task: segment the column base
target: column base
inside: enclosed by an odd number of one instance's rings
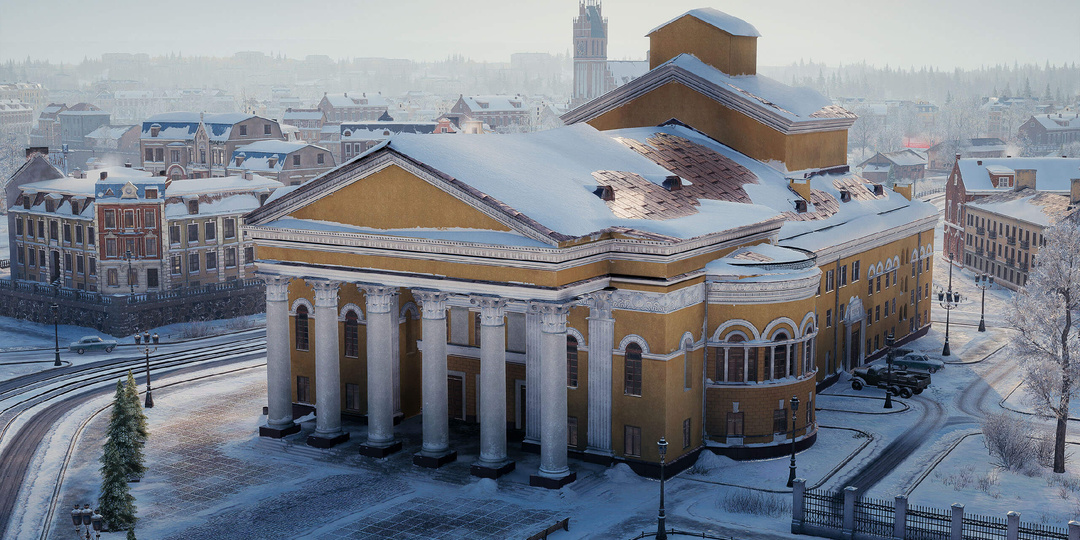
[[[306,441],[307,445],[317,448],[323,449],[327,449],[347,441],[351,438],[349,433],[343,433],[334,437],[328,438],[315,435],[309,435]]]
[[[488,465],[477,462],[472,465],[470,471],[471,475],[484,478],[496,479],[514,470],[516,466],[514,461],[509,460],[497,465],[496,464]]]
[[[413,464],[421,467],[435,469],[452,462],[456,461],[457,455],[456,451],[449,450],[442,454],[433,456],[423,454],[422,452],[414,454],[413,459]]]
[[[259,437],[278,438],[282,438],[297,433],[302,429],[298,424],[291,424],[293,425],[283,428],[276,428],[268,426],[259,426]]]
[[[605,466],[611,466],[614,462],[614,456],[612,452],[608,451],[592,449],[586,449],[581,456],[582,460],[589,463],[599,464]]]
[[[548,489],[560,489],[570,483],[576,481],[576,472],[570,472],[566,475],[558,478],[551,478],[546,476],[536,475],[530,475],[530,486]]]
[[[402,442],[397,440],[387,445],[374,446],[366,443],[359,445],[359,452],[362,456],[377,458],[384,458],[401,450],[402,448]]]

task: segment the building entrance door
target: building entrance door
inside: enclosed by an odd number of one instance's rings
[[[850,325],[850,345],[847,351],[849,357],[847,362],[850,370],[860,365],[860,353],[859,355],[861,339],[861,321]]]
[[[464,401],[464,378],[459,375],[448,375],[448,414],[451,419],[465,420]]]

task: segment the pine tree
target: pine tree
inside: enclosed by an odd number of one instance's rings
[[[121,529],[134,525],[136,508],[133,497],[129,492],[128,479],[131,469],[128,460],[129,449],[135,447],[136,436],[130,428],[127,411],[130,409],[126,386],[122,380],[117,382],[114,403],[101,462],[102,483],[98,503],[98,509],[110,528]]]
[[[126,540],[137,540],[134,530],[134,528],[129,528],[127,532]]]

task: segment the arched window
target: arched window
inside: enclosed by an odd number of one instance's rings
[[[625,382],[624,393],[628,395],[640,396],[642,389],[642,349],[637,343],[631,343],[626,346],[624,360]]]
[[[779,379],[785,376],[785,369],[788,359],[788,344],[776,345],[770,348],[772,354],[771,379]],[[789,338],[786,333],[781,331],[774,335],[773,341],[785,341]]]
[[[683,346],[684,352],[684,389],[688,389],[692,388],[692,378],[691,374],[692,370],[692,359],[691,354],[693,346],[692,340],[689,337],[684,340]]]
[[[567,335],[567,386],[573,388],[578,387],[578,341],[573,335]]]
[[[299,305],[296,309],[295,322],[295,346],[297,350],[308,351],[308,312],[307,307],[303,305]]]
[[[722,376],[717,379],[729,382],[744,382],[746,374],[745,367],[745,349],[741,346],[729,346],[725,348],[727,356],[727,375],[725,380]],[[730,344],[734,344],[744,342],[745,338],[741,335],[737,334],[729,335],[726,341]]]
[[[814,343],[816,336],[810,337],[804,342],[803,370],[803,374],[809,373],[814,371],[814,357],[815,353],[814,348]],[[814,329],[813,325],[807,326],[806,335],[814,335]]]
[[[344,344],[346,357],[354,358],[358,358],[359,342],[358,315],[355,311],[350,309],[346,314],[344,325]]]

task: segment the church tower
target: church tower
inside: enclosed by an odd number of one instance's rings
[[[608,92],[607,48],[608,20],[602,17],[602,6],[600,0],[585,0],[579,4],[579,16],[574,19],[574,82],[571,105],[577,106]]]

